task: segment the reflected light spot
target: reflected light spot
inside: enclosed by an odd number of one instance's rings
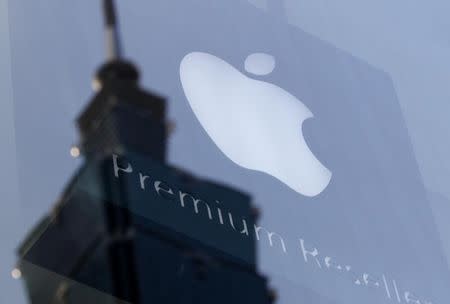
[[[70,151],[70,155],[74,158],[76,158],[80,156],[80,149],[76,146],[72,146],[74,147],[71,147]]]
[[[22,277],[22,273],[21,273],[20,269],[16,268],[12,270],[11,273],[12,278],[18,280],[16,279],[20,279]]]

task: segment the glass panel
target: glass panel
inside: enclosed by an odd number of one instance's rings
[[[4,249],[0,256],[1,269],[12,269],[11,275],[25,282],[24,289],[9,277],[1,279],[3,297],[15,303],[48,303],[48,297],[60,301],[109,303],[114,298],[137,303],[235,302],[269,303],[276,293],[276,303],[445,303],[450,299],[448,262],[450,251],[447,217],[450,213],[448,143],[448,49],[445,37],[447,3],[396,2],[257,0],[202,1],[142,0],[116,3],[124,58],[133,62],[100,66],[106,62],[104,37],[112,33],[103,27],[100,1],[0,1],[0,60],[1,132],[4,165],[0,178],[7,207],[2,214]],[[139,88],[136,83],[136,66],[140,73]]]

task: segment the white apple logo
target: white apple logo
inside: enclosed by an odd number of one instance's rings
[[[329,184],[332,174],[312,153],[304,140],[301,129],[303,121],[314,116],[309,109],[299,100],[281,88],[270,83],[249,78],[220,58],[206,53],[194,52],[185,56],[180,65],[180,77],[184,92],[194,113],[207,133],[222,152],[235,163],[245,168],[260,171],[272,175],[300,194],[312,197],[322,192]],[[257,53],[249,56],[244,65],[248,72],[259,75],[269,74],[275,66],[275,59],[268,54]]]

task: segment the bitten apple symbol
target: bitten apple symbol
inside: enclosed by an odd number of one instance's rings
[[[180,65],[180,77],[184,92],[195,115],[207,133],[222,152],[235,163],[245,168],[260,171],[271,175],[302,195],[313,197],[321,193],[329,184],[332,174],[312,153],[303,137],[302,130],[302,123],[314,114],[299,100],[276,85],[259,80],[251,79],[223,60],[210,54],[198,52],[194,52],[185,56]],[[258,75],[266,75],[272,72],[276,63],[272,56],[261,53],[256,53],[249,56],[244,63],[247,72]]]

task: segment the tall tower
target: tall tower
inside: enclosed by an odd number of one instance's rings
[[[32,304],[49,303],[116,303],[122,301],[133,303],[250,303],[265,304],[271,301],[265,278],[257,274],[255,236],[252,232],[256,218],[249,196],[242,192],[217,183],[197,178],[183,170],[168,165],[165,160],[167,131],[165,100],[155,94],[144,91],[138,85],[139,73],[134,65],[122,59],[120,42],[113,0],[104,0],[105,26],[108,61],[98,70],[94,84],[97,92],[77,120],[81,140],[78,148],[85,157],[83,164],[68,183],[55,207],[30,233],[19,248],[18,269],[22,274]]]
[[[103,4],[105,19],[105,35],[107,62],[99,69],[93,82],[93,87],[98,92],[79,117],[77,122],[81,137],[81,147],[85,154],[91,156],[116,152],[122,152],[129,149],[150,156],[156,160],[163,162],[165,160],[166,142],[165,100],[157,95],[145,91],[139,88],[139,71],[132,63],[123,59],[113,0],[103,0]]]

